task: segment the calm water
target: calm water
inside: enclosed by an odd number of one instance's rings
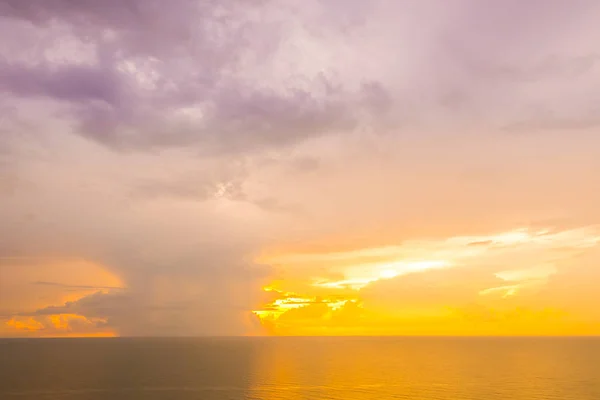
[[[552,399],[600,400],[600,339],[494,338],[241,338],[237,339],[82,339],[0,340],[0,399],[61,399],[220,399],[294,400],[311,399],[416,399],[420,400],[507,399],[513,400]]]

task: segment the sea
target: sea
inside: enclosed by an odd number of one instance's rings
[[[548,338],[350,337],[258,337],[254,338],[116,338],[60,339],[0,339],[0,400],[98,400],[103,399],[245,400],[362,399],[461,400],[600,400],[600,338]]]

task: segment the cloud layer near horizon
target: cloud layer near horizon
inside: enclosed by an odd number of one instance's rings
[[[283,276],[287,279],[277,290],[281,298],[301,297],[307,306],[281,320],[307,321],[319,326],[341,295],[348,313],[334,321],[352,332],[352,321],[362,318],[353,306],[376,312],[440,295],[435,307],[485,303],[481,291],[510,285],[496,274],[513,270],[553,271],[529,295],[492,303],[495,308],[552,308],[576,315],[590,332],[600,321],[577,291],[599,276],[594,238],[599,223],[600,181],[598,86],[600,82],[600,5],[593,1],[453,1],[308,1],[293,3],[266,1],[129,0],[125,1],[5,0],[0,2],[0,315],[0,335],[14,335],[25,330],[46,334],[109,332],[125,335],[208,335],[261,333],[263,328],[251,311],[271,308],[276,296],[261,289]],[[377,260],[381,263],[432,261],[427,255],[449,239],[492,236],[524,227],[553,231],[551,246],[539,246],[535,240],[516,243],[518,253],[501,250],[502,265],[489,265],[489,253],[464,263],[457,244],[444,254],[452,268],[372,280],[357,292],[322,291],[314,284],[371,279],[372,275],[354,272],[366,253],[389,245],[403,250]],[[318,265],[276,261],[281,254],[313,254]],[[326,256],[333,252],[351,252],[352,262],[340,263]],[[408,260],[403,243],[426,242]],[[371,318],[374,325],[394,322],[379,316]],[[585,236],[567,240],[569,232],[585,232]],[[64,316],[42,324],[38,318]]]

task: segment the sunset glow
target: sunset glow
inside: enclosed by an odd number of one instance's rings
[[[485,236],[461,236],[431,240],[407,241],[397,246],[357,249],[341,252],[309,253],[291,253],[261,260],[279,266],[280,279],[277,288],[271,287],[265,290],[275,299],[255,312],[274,334],[329,334],[333,335],[356,334],[467,334],[555,334],[583,334],[595,332],[598,323],[586,324],[586,313],[560,309],[560,299],[552,299],[551,288],[561,276],[561,266],[597,246],[600,241],[600,227],[591,226],[560,231],[549,228],[532,230],[522,228]],[[320,275],[301,274],[317,264],[325,267],[311,269]],[[340,278],[328,280],[327,275]]]

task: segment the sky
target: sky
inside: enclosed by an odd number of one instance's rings
[[[318,335],[600,335],[600,179],[600,2],[593,0],[455,0],[302,0],[170,0],[0,0],[0,337],[91,336]]]

